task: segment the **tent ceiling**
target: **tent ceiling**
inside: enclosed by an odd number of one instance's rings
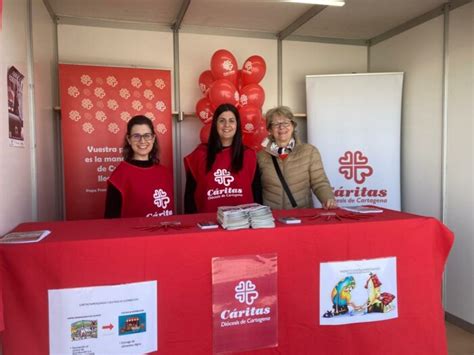
[[[292,35],[348,39],[370,39],[442,5],[446,1],[440,0],[346,0],[346,5],[342,7],[327,7],[294,31]],[[221,29],[238,30],[276,35],[291,25],[309,11],[314,10],[313,5],[293,3],[268,2],[234,0],[191,0],[182,22],[182,27],[203,28],[217,28],[216,33]],[[171,28],[177,18],[181,8],[188,0],[43,0],[59,19],[74,18],[77,24],[82,19],[87,20],[127,22],[146,24],[157,24]]]

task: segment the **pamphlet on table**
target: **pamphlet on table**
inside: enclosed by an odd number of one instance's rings
[[[0,243],[8,243],[12,244],[19,243],[35,243],[40,241],[51,233],[49,230],[40,230],[36,231],[16,232],[12,232],[0,237]]]
[[[345,207],[342,207],[342,209],[352,212],[357,213],[382,213],[383,211],[383,209],[378,208],[374,206],[349,206]]]
[[[218,208],[217,217],[218,221],[224,229],[230,230],[248,228],[275,228],[275,222],[270,207],[258,204],[259,203],[251,203],[237,206],[222,206]]]

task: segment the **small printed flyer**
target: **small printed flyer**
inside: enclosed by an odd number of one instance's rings
[[[97,354],[140,354],[157,351],[158,338],[157,321],[157,280],[119,285],[48,290],[49,312],[49,334],[50,354],[92,355]]]
[[[12,65],[8,70],[7,78],[8,98],[8,108],[9,130],[9,145],[13,147],[24,147],[25,144],[24,139],[24,128],[23,105],[23,85],[24,75]]]
[[[396,257],[339,262],[320,263],[320,301],[319,313],[320,325],[336,325],[380,321],[398,318]]]

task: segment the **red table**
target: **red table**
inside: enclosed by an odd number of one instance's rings
[[[22,224],[16,230],[50,229],[53,233],[38,244],[0,245],[5,329],[3,333],[4,355],[47,354],[49,350],[48,317],[48,289],[72,288],[158,280],[158,354],[212,354],[212,303],[211,258],[218,256],[278,253],[278,283],[279,347],[253,352],[260,354],[447,354],[447,349],[441,295],[442,272],[453,241],[452,233],[435,219],[417,216],[387,210],[366,220],[303,219],[302,225],[285,225],[278,223],[275,229],[229,231],[221,230],[200,231],[195,225],[196,221],[212,219],[214,215],[194,215],[148,219],[99,220]],[[397,257],[399,318],[387,321],[336,326],[319,326],[319,262],[390,257]],[[135,228],[177,219],[190,229],[148,231]],[[301,210],[297,211],[274,211],[275,215],[313,215],[321,210]]]

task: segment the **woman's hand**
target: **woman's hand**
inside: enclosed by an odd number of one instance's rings
[[[333,209],[337,208],[337,203],[335,199],[329,199],[323,203],[323,208],[326,209]]]

